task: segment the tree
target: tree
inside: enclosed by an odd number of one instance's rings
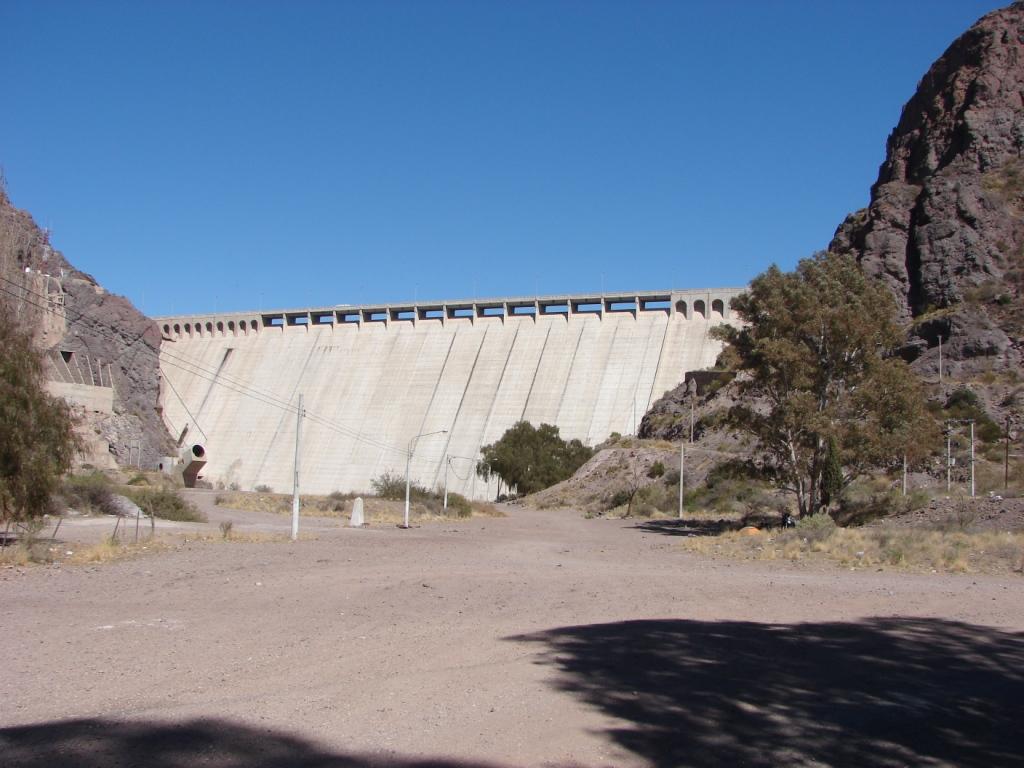
[[[508,429],[499,440],[481,449],[483,458],[477,467],[477,473],[487,481],[492,476],[498,476],[510,489],[514,487],[521,494],[534,493],[569,477],[592,456],[593,451],[576,439],[565,441],[560,438],[558,426],[543,424],[536,429],[528,421],[520,421]]]
[[[895,303],[883,284],[867,277],[851,258],[831,253],[821,253],[800,262],[794,272],[784,273],[774,266],[755,279],[747,291],[733,299],[730,306],[747,325],[739,329],[726,326],[716,329],[716,336],[729,342],[728,358],[741,375],[736,378],[741,403],[729,410],[730,424],[757,437],[768,468],[796,497],[801,517],[833,502],[844,487],[868,470],[922,457],[937,438],[936,427],[925,411],[921,385],[905,363],[893,355],[904,337],[895,320]]]
[[[74,430],[74,422],[67,404],[44,391],[43,358],[33,345],[31,334],[19,326],[7,308],[0,304],[0,521],[6,528],[13,522],[25,521],[40,516],[46,511],[51,494],[55,491],[61,475],[69,469],[80,444]]]

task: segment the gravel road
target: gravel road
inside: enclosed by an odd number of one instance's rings
[[[311,526],[318,539],[293,543],[194,543],[177,550],[98,566],[7,568],[0,570],[4,664],[0,682],[0,762],[7,766],[304,767],[404,766],[933,765],[983,766],[1020,764],[1024,683],[1024,579],[861,572],[786,564],[716,562],[679,551],[674,539],[621,520],[583,520],[578,514],[508,507],[506,518],[441,523],[408,530],[393,528],[346,529],[329,520]],[[286,518],[259,519],[260,526],[287,528]]]

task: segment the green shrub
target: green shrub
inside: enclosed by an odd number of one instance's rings
[[[108,478],[100,472],[93,472],[87,475],[70,476],[63,479],[59,493],[67,506],[81,512],[91,514],[118,514],[118,509],[114,500],[113,486]]]
[[[152,517],[181,522],[206,522],[207,518],[190,503],[185,500],[175,491],[156,489],[124,488],[124,494],[140,507],[144,513]]]
[[[666,470],[662,461],[657,461],[652,464],[647,473],[647,478],[655,479],[663,476]]]
[[[264,484],[260,484],[254,487],[254,491],[261,493],[273,493],[273,489],[268,485]]]
[[[676,511],[678,506],[678,486],[670,487],[659,484],[651,484],[638,490],[633,507],[633,513],[646,518],[656,512],[669,512]]]
[[[394,474],[390,471],[386,471],[382,474],[371,480],[371,485],[375,494],[380,498],[392,500],[404,500],[406,492],[406,480],[404,476]],[[412,481],[410,485],[410,498],[422,498],[430,495],[426,488]]]
[[[469,518],[472,514],[472,506],[468,499],[457,493],[449,492],[448,497],[448,514],[453,514],[457,517],[462,518]]]
[[[432,515],[453,515],[463,518],[472,516],[472,506],[468,499],[457,493],[448,492],[448,511],[444,509],[443,493],[432,491],[417,483],[410,482],[410,501],[423,507]],[[406,482],[404,477],[387,471],[370,482],[376,497],[396,501],[405,500]],[[336,493],[329,498],[352,498],[352,494],[344,495]]]
[[[629,489],[619,489],[612,494],[608,499],[607,504],[608,510],[627,505],[631,499],[632,493]]]
[[[801,519],[797,524],[796,528],[798,535],[808,540],[808,542],[819,542],[824,541],[831,537],[837,528],[836,524],[832,517],[826,513],[819,513]]]
[[[945,406],[947,418],[966,420],[974,420],[976,437],[983,442],[990,443],[999,441],[1002,437],[1002,429],[989,415],[984,408],[983,404],[977,394],[967,387],[960,387],[951,394],[947,400]]]

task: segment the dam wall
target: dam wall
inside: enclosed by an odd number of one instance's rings
[[[356,306],[156,318],[165,338],[161,347],[161,404],[166,425],[181,443],[202,442],[208,451],[204,479],[249,490],[263,484],[281,493],[291,490],[299,394],[304,406],[300,447],[300,483],[303,493],[370,490],[372,479],[386,472],[403,475],[412,442],[411,476],[424,487],[441,488],[447,471],[449,488],[467,496],[492,497],[496,488],[475,477],[474,466],[481,447],[496,440],[518,420],[558,425],[562,436],[596,446],[613,432],[632,435],[652,402],[682,381],[686,371],[712,366],[722,345],[707,336],[712,327],[730,321],[728,302],[741,288],[706,291],[674,291]]]

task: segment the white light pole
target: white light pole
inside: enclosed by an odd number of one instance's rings
[[[446,428],[432,432],[418,434],[411,439],[409,445],[407,453],[406,474],[406,486],[404,516],[404,523],[402,527],[406,529],[410,528],[409,520],[410,510],[410,490],[411,486],[410,475],[410,468],[411,460],[417,441],[422,437],[430,435],[448,433]]]
[[[294,467],[292,510],[292,523],[291,538],[294,542],[298,538],[300,501],[299,490],[299,471],[300,449],[301,426],[303,415],[303,395],[299,394],[298,399]]]

